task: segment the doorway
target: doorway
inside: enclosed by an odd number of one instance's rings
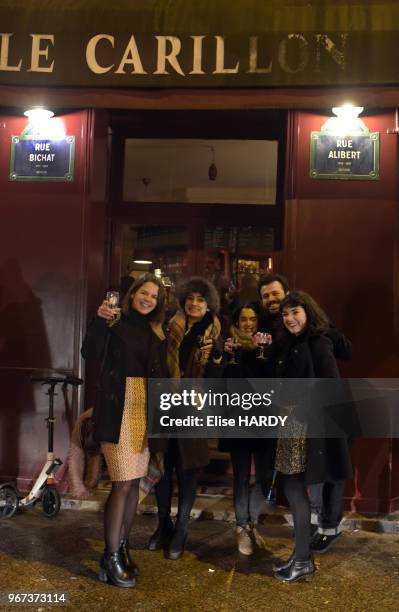
[[[215,284],[222,297],[228,291],[240,292],[247,299],[256,299],[256,285],[260,275],[279,268],[282,243],[283,193],[286,117],[283,111],[159,111],[119,112],[111,117],[112,138],[109,217],[111,226],[109,284],[125,291],[131,280],[146,271],[156,272],[171,289],[182,279],[191,275],[205,276]]]

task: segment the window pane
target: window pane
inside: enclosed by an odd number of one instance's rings
[[[125,156],[123,197],[124,201],[232,204],[249,204],[274,205],[276,200],[277,159],[278,141],[256,140],[141,139],[127,139],[125,145]]]

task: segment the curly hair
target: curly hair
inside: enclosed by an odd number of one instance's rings
[[[322,309],[310,295],[302,291],[298,290],[291,292],[281,301],[280,308],[280,312],[282,313],[285,307],[293,308],[299,306],[303,308],[306,314],[307,322],[306,327],[310,332],[320,334],[326,333],[329,326],[329,322],[327,316]]]
[[[218,293],[214,285],[206,279],[202,277],[192,277],[180,283],[176,290],[176,295],[182,310],[184,310],[186,301],[188,296],[193,293],[199,293],[205,300],[212,316],[216,315],[219,311],[220,307],[220,301]]]
[[[157,323],[162,323],[164,319],[164,315],[166,294],[165,289],[161,281],[154,274],[147,273],[134,281],[124,297],[122,304],[122,311],[127,317],[132,310],[132,295],[136,293],[145,283],[150,282],[158,287],[158,295],[156,307],[149,313],[148,318]]]

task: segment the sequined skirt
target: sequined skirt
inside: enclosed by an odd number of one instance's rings
[[[286,413],[288,417],[288,422],[286,427],[284,427],[284,437],[280,437],[277,442],[275,469],[280,472],[287,475],[303,473],[306,468],[306,425],[295,418],[294,411],[287,409]]]

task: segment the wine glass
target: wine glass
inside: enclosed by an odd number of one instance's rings
[[[269,336],[267,333],[263,333],[259,332],[257,335],[258,340],[257,343],[260,347],[260,352],[258,356],[255,358],[263,360],[267,360],[267,358],[264,354],[265,347],[269,344]]]
[[[119,291],[115,291],[111,290],[106,292],[106,300],[110,309],[114,311],[114,320],[117,318],[120,312],[119,303],[120,295]]]
[[[200,349],[206,344],[212,343],[213,345],[213,341],[209,338],[205,339],[205,335],[198,335],[196,340],[197,348]],[[208,361],[208,355],[204,354],[201,350],[199,358],[199,361],[202,366],[206,365]]]
[[[238,361],[236,359],[236,352],[238,348],[239,344],[239,342],[238,338],[234,337],[230,339],[231,342],[232,354],[228,362],[229,365],[238,365]]]
[[[203,346],[204,342],[204,335],[198,335],[196,339],[196,344],[199,349]]]

